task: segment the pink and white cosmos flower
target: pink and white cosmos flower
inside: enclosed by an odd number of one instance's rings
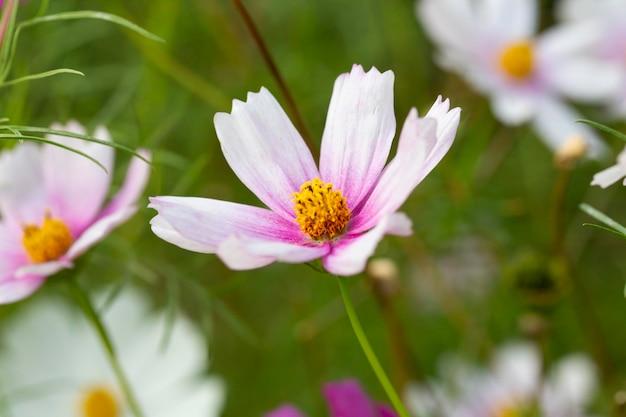
[[[321,256],[325,270],[338,275],[353,275],[362,271],[384,234],[407,236],[412,233],[411,221],[405,214],[396,212],[412,191],[445,155],[454,140],[460,117],[460,108],[451,109],[448,100],[437,100],[424,118],[420,118],[416,109],[410,111],[402,130],[395,158],[386,165],[396,128],[393,101],[393,71],[381,73],[373,67],[368,73],[356,64],[350,73],[340,75],[335,82],[322,141],[319,169],[300,135],[274,97],[263,87],[259,93],[249,93],[246,103],[234,99],[231,113],[218,113],[213,120],[225,158],[238,177],[269,209],[204,198],[163,196],[150,198],[150,206],[159,212],[151,221],[153,232],[166,241],[192,251],[217,254],[228,267],[239,270],[258,268],[277,261],[292,263],[308,262]]]
[[[48,139],[84,152],[97,160],[105,167],[106,171],[85,157],[53,145],[40,145],[29,142],[17,145],[11,150],[4,151],[0,156],[0,303],[10,303],[27,297],[43,284],[45,278],[65,268],[71,268],[73,260],[102,239],[114,228],[127,220],[137,209],[134,203],[145,187],[149,174],[149,165],[138,158],[133,158],[123,186],[114,198],[103,207],[110,185],[114,159],[114,149],[108,146],[82,140],[60,136],[47,136]],[[84,128],[72,120],[66,126],[54,125],[50,129],[67,131],[78,134],[86,134]],[[100,126],[93,135],[102,140],[110,141],[109,132]],[[149,152],[140,149],[140,155],[149,158]]]

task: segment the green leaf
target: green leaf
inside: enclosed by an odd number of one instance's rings
[[[608,133],[626,142],[626,134],[620,132],[607,126],[600,123],[589,120],[583,119],[579,119],[581,120],[577,120],[577,122],[583,123],[591,126]]]
[[[58,69],[47,71],[41,73],[33,74],[25,76],[15,79],[0,83],[0,87],[3,87],[17,84],[23,82],[45,78],[59,74],[64,74],[62,73],[84,76],[84,73],[79,71],[67,68]]]
[[[624,235],[621,233],[617,231],[607,227],[592,223],[583,223],[583,226],[587,226],[594,227],[599,229],[610,233],[620,237],[626,239],[626,235]]]
[[[109,141],[102,140],[89,135],[84,135],[61,130],[28,126],[12,125],[0,126],[0,127],[9,130],[14,131],[16,135],[23,133],[21,132],[39,133],[55,135],[80,139],[112,147],[119,150],[126,152],[142,160],[152,166],[152,162],[132,149],[124,145]],[[55,142],[51,142],[52,144],[56,144]],[[50,141],[45,142],[50,144]]]
[[[45,143],[59,147],[75,153],[84,157],[90,160],[107,172],[106,168],[99,161],[87,154],[78,150],[51,140],[35,136],[24,136],[20,134],[0,134],[0,140],[4,139],[19,140],[23,140],[36,142]]]
[[[620,234],[626,237],[626,228],[619,223],[600,211],[587,204],[583,203],[579,205],[580,209],[588,214],[592,217],[608,226],[615,231]]]
[[[98,11],[85,11],[80,11],[64,12],[35,18],[21,22],[16,28],[11,39],[11,43],[7,58],[1,70],[0,76],[0,80],[5,80],[12,65],[17,45],[17,40],[22,29],[41,23],[57,21],[84,19],[92,19],[108,21],[127,28],[147,38],[160,42],[165,42],[162,38],[121,17],[107,13]]]

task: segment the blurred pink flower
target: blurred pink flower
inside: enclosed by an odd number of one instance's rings
[[[73,260],[103,238],[114,228],[128,219],[138,208],[133,204],[145,187],[149,174],[149,165],[137,158],[133,158],[123,186],[109,204],[101,208],[108,192],[113,169],[114,149],[101,144],[60,136],[47,136],[52,140],[81,151],[93,157],[106,167],[106,172],[87,158],[56,146],[45,144],[40,146],[31,142],[16,145],[14,149],[5,151],[0,156],[0,303],[10,303],[26,297],[36,290],[44,282],[46,277],[71,266]],[[52,125],[52,129],[85,134],[84,127],[73,121],[66,126]],[[98,127],[94,136],[103,140],[111,140],[106,128]],[[149,157],[148,151],[140,150],[141,156]]]
[[[563,21],[576,24],[587,34],[588,54],[600,60],[605,63],[613,66],[620,76],[619,85],[613,90],[613,94],[606,101],[610,114],[623,118],[626,117],[626,59],[624,58],[626,47],[626,4],[623,0],[563,0],[558,3],[559,7],[558,12]]]
[[[393,72],[380,73],[375,67],[366,73],[356,64],[350,73],[340,75],[335,82],[322,141],[319,170],[304,142],[274,97],[263,87],[259,93],[249,93],[246,103],[234,99],[232,113],[216,113],[214,122],[225,158],[238,177],[269,209],[204,198],[163,196],[150,198],[150,206],[159,212],[151,221],[153,232],[166,241],[192,251],[217,254],[228,267],[239,270],[258,268],[277,261],[299,263],[322,257],[324,268],[333,274],[350,275],[363,271],[367,260],[385,234],[406,236],[412,233],[411,220],[403,213],[396,212],[412,191],[445,155],[454,140],[461,109],[450,109],[449,101],[438,98],[424,118],[419,118],[416,108],[410,111],[402,130],[396,157],[385,167],[396,128],[393,104]]]
[[[623,183],[626,187],[626,147],[622,151],[617,157],[617,162],[615,165],[595,174],[591,183],[591,185],[597,185],[602,188],[606,188],[625,177]]]
[[[339,382],[326,384],[323,391],[329,408],[330,417],[397,417],[396,413],[386,405],[374,403],[363,390],[359,383],[353,380],[347,380]],[[287,404],[265,415],[264,417],[305,417],[297,408],[289,404]]]
[[[591,102],[599,102],[611,96],[622,77],[616,69],[587,54],[591,33],[578,25],[560,25],[537,36],[538,13],[536,0],[489,1],[485,0],[420,0],[417,4],[418,15],[427,33],[438,47],[438,61],[441,66],[462,76],[479,92],[489,97],[493,113],[503,124],[512,125],[533,121],[533,127],[550,148],[557,151],[566,140],[575,135],[581,135],[589,143],[589,155],[597,158],[604,150],[604,146],[596,134],[587,126],[574,123],[580,116],[563,101],[563,97]]]

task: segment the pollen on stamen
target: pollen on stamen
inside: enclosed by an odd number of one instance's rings
[[[517,80],[521,80],[527,78],[532,72],[534,68],[534,52],[532,43],[525,41],[510,44],[505,48],[502,51],[499,56],[499,64],[501,68],[508,76]]]
[[[30,224],[23,227],[22,243],[31,261],[35,263],[42,263],[55,260],[62,256],[72,245],[73,239],[70,231],[68,227],[62,220],[46,216],[41,226]]]
[[[300,187],[300,191],[292,194],[292,200],[295,204],[294,208],[296,215],[296,221],[299,225],[302,231],[314,240],[331,240],[343,233],[351,217],[351,212],[343,195],[341,190],[333,190],[333,184],[325,183],[318,178],[306,182]]]

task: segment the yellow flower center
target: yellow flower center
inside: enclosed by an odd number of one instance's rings
[[[508,402],[501,405],[494,411],[493,417],[520,417],[524,416],[524,412],[520,408],[518,404],[514,402]]]
[[[533,45],[529,42],[523,41],[510,44],[502,51],[499,57],[499,64],[506,74],[514,79],[521,80],[529,76],[533,70],[534,66],[534,60]]]
[[[42,263],[58,259],[62,255],[68,250],[73,241],[70,230],[63,221],[46,216],[41,227],[31,224],[23,227],[23,232],[22,243],[30,259],[35,263]]]
[[[314,240],[331,240],[337,236],[344,232],[347,224],[351,217],[351,212],[347,205],[346,199],[342,194],[341,190],[333,191],[333,184],[325,183],[318,178],[316,178],[311,181],[306,182],[300,187],[300,191],[292,194],[292,200],[295,204],[294,209],[296,213],[296,221],[304,233],[308,235]]]
[[[122,414],[120,405],[115,396],[115,394],[105,387],[92,387],[85,392],[82,396],[80,405],[81,417],[121,417]]]

